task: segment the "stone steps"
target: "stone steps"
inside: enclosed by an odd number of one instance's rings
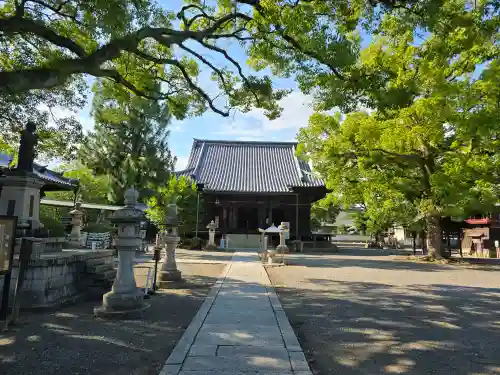
[[[90,265],[92,266],[87,265],[87,273],[92,274],[102,274],[111,269],[113,269],[113,264],[111,263],[103,263],[105,264],[100,263],[102,264]]]
[[[114,261],[112,257],[108,258],[92,258],[87,260],[86,262],[87,266],[97,266],[105,264],[109,265],[113,265]]]
[[[98,299],[102,297],[102,295],[110,290],[113,284],[117,271],[114,267],[113,258],[94,258],[87,262],[86,273],[87,277],[86,292],[90,299]]]

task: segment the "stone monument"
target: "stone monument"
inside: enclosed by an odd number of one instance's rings
[[[40,226],[39,216],[40,196],[40,190],[44,185],[44,181],[37,177],[33,172],[33,164],[36,153],[35,148],[38,142],[38,137],[35,133],[36,129],[36,125],[32,122],[28,122],[21,135],[18,153],[18,164],[16,168],[0,178],[0,184],[2,187],[2,192],[0,202],[0,215],[14,216],[18,217],[17,225],[18,229],[17,237],[29,235],[28,231],[38,229]],[[20,243],[16,246],[20,247]]]
[[[24,130],[22,131],[20,141],[18,156],[18,162],[16,170],[23,172],[32,172],[33,168],[33,163],[36,156],[36,147],[38,143],[38,136],[39,135],[35,134],[36,130],[36,126],[33,122],[29,121],[26,125]]]
[[[213,219],[207,226],[206,228],[209,230],[209,239],[208,243],[205,247],[205,250],[214,250],[218,249],[217,245],[215,243],[215,230],[217,229],[217,225]]]
[[[177,245],[180,239],[177,234],[178,219],[177,212],[177,204],[169,204],[167,207],[167,217],[165,223],[165,228],[161,237],[165,247],[166,254],[161,267],[159,279],[160,280],[159,285],[160,288],[166,288],[169,282],[182,280],[181,271],[178,270],[175,257],[175,253]]]
[[[69,245],[73,248],[78,248],[84,246],[83,239],[81,234],[81,230],[83,222],[84,213],[80,210],[81,206],[81,202],[76,202],[74,209],[69,212],[69,214],[71,217],[71,223],[72,227],[71,229]]]
[[[136,250],[141,246],[141,240],[139,236],[140,223],[145,220],[145,216],[142,210],[136,208],[139,193],[133,188],[127,190],[125,194],[125,207],[114,212],[110,220],[114,224],[118,225],[118,232],[116,240],[116,246],[118,253],[118,270],[111,291],[107,293],[103,296],[103,302],[102,306],[94,308],[95,315],[100,317],[121,318],[130,318],[141,317],[143,313],[150,305],[144,302],[144,294],[137,287],[134,274],[133,264]]]

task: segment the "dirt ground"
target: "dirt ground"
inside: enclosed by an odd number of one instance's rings
[[[335,374],[350,375],[373,374],[446,374],[461,375],[500,374],[499,340],[500,336],[500,266],[479,266],[445,265],[411,262],[381,251],[366,249],[342,249],[341,254],[329,255],[289,255],[287,267],[269,267],[267,271],[308,358],[315,374],[326,375]]]
[[[181,288],[165,290],[150,298],[151,307],[147,311],[143,320],[117,321],[98,319],[93,316],[93,307],[99,305],[99,301],[82,303],[51,313],[22,313],[21,318],[23,324],[6,333],[0,333],[0,374],[72,375],[81,374],[154,375],[159,373],[164,363],[203,302],[212,284],[217,280],[226,264],[196,264],[182,263],[178,265],[186,281]],[[147,275],[147,269],[137,268],[137,286],[143,286]]]

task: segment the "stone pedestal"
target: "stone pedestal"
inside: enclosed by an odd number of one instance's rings
[[[178,238],[175,232],[169,235],[167,234],[164,238],[165,243],[166,255],[163,261],[160,272],[159,279],[160,279],[159,286],[161,288],[167,288],[169,282],[180,281],[182,278],[181,271],[178,270],[175,257],[175,252],[177,245],[179,241],[179,236]]]
[[[139,237],[140,223],[145,217],[143,212],[135,207],[137,203],[138,193],[133,189],[129,189],[125,194],[125,208],[114,212],[110,220],[113,223],[118,225],[118,235],[116,239],[116,246],[118,253],[118,270],[113,285],[112,290],[104,295],[102,306],[94,308],[94,312],[96,316],[110,318],[132,318],[141,317],[143,313],[150,305],[144,302],[144,295],[137,287],[133,268],[136,249],[140,246],[141,240]]]
[[[0,177],[0,185],[2,188],[0,203],[0,215],[18,216],[18,229],[21,231],[28,228],[37,230],[40,226],[39,218],[40,196],[40,190],[44,183],[43,181],[31,173],[20,173],[15,175],[9,175]],[[19,233],[19,237],[25,235],[24,233]]]

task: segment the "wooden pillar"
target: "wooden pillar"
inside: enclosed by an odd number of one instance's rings
[[[227,207],[225,202],[223,202],[222,205],[222,232],[224,236],[226,235],[228,227],[228,212]]]
[[[296,194],[296,198],[295,213],[295,240],[300,240],[299,235],[299,194]]]
[[[258,223],[259,227],[262,227],[262,229],[265,229],[268,227],[265,228],[266,210],[265,204],[263,204],[259,202],[258,207]]]
[[[272,215],[273,204],[272,199],[269,199],[268,202],[268,217],[270,221],[269,225],[273,224],[273,220]]]

